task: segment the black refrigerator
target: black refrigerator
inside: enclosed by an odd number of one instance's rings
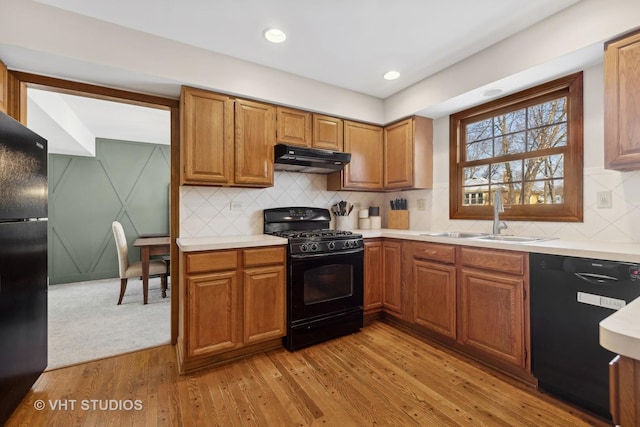
[[[0,426],[5,423],[47,365],[47,141],[0,111]]]

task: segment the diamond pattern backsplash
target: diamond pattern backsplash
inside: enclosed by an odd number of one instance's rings
[[[380,206],[383,228],[386,223],[386,214],[390,200],[397,198],[407,198],[410,215],[410,226],[411,230],[466,231],[491,232],[492,221],[449,220],[449,193],[447,183],[436,184],[432,190],[421,190],[387,193],[355,192],[334,192],[326,190],[326,175],[307,174],[276,171],[274,187],[263,189],[252,189],[181,186],[181,237],[198,237],[261,234],[263,230],[262,210],[266,208],[290,206],[329,207],[342,199],[354,204],[359,203],[362,209],[372,206]],[[640,172],[620,172],[588,167],[584,172],[584,223],[509,221],[505,234],[554,237],[572,240],[593,240],[631,242],[640,242]],[[597,209],[596,193],[601,191],[612,191],[612,209]],[[355,208],[349,218],[352,230],[357,228],[358,217]],[[231,210],[231,202],[242,202],[242,209]],[[418,199],[425,199],[425,210],[418,210]]]
[[[596,168],[585,168],[584,173],[584,223],[554,222],[507,221],[508,229],[502,233],[529,236],[546,236],[572,240],[591,240],[633,242],[640,242],[640,172],[620,172]],[[449,184],[438,184],[431,190],[411,191],[388,194],[387,198],[403,197],[408,199],[411,229],[442,231],[475,231],[492,233],[492,221],[470,221],[449,219]],[[598,208],[596,198],[597,192],[612,191],[612,208]],[[417,211],[417,199],[426,199],[426,211]]]
[[[181,186],[180,237],[202,237],[261,234],[263,230],[263,209],[269,208],[295,206],[329,208],[340,200],[345,200],[352,204],[359,204],[362,209],[372,206],[384,206],[385,193],[357,192],[335,192],[326,190],[326,175],[275,171],[275,187],[263,189]],[[357,227],[357,213],[355,208],[349,217],[352,229]],[[238,202],[243,206],[236,209]]]

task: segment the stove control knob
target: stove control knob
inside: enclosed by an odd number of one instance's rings
[[[336,242],[333,241],[329,242],[327,246],[329,250],[331,250],[335,249],[335,243]]]
[[[303,244],[301,245],[300,246],[300,251],[303,252],[307,252],[308,248],[307,244]]]
[[[347,240],[345,240],[343,246],[345,248],[350,248],[351,246],[351,241]]]
[[[312,251],[317,251],[318,249],[318,244],[314,242],[314,243],[311,244],[310,249]]]

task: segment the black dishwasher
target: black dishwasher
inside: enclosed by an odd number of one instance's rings
[[[611,420],[609,408],[608,362],[616,356],[599,345],[599,322],[640,295],[639,264],[531,253],[530,258],[530,299],[532,370],[534,375],[539,381],[539,388]]]

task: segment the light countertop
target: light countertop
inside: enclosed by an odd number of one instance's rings
[[[605,348],[615,353],[635,359],[640,361],[640,297],[600,322],[600,344]]]
[[[261,234],[259,235],[225,236],[204,237],[194,238],[178,238],[177,241],[178,246],[182,252],[202,251],[228,249],[265,246],[282,245],[287,244],[287,239],[268,235]]]
[[[457,238],[437,236],[425,236],[421,234],[444,230],[409,230],[382,229],[378,230],[353,230],[353,232],[362,234],[364,238],[371,238],[380,237],[401,239],[480,247],[549,254],[629,262],[640,264],[640,243],[623,243],[617,242],[565,240],[561,239],[554,239],[525,243],[514,243],[510,242],[478,240],[473,238]]]

